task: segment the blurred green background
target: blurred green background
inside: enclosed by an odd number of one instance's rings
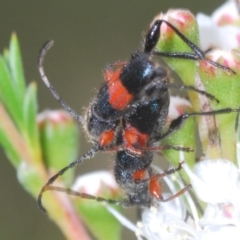
[[[59,104],[55,101],[41,81],[39,77],[36,65],[38,54],[41,47],[46,41],[51,39],[55,40],[55,45],[48,55],[45,64],[48,76],[55,88],[60,94],[77,112],[81,113],[84,106],[87,106],[103,78],[102,76],[103,70],[107,63],[128,59],[131,53],[142,46],[142,33],[147,30],[149,24],[155,15],[161,11],[165,12],[172,8],[189,8],[193,13],[202,12],[209,14],[218,6],[225,2],[220,0],[210,1],[206,0],[198,1],[188,0],[180,1],[172,0],[132,1],[126,0],[118,1],[58,1],[54,0],[50,1],[43,0],[33,1],[28,0],[22,1],[14,1],[0,0],[0,50],[8,45],[11,33],[15,30],[20,41],[26,78],[29,82],[35,80],[38,85],[38,98],[40,103],[39,110],[60,108]],[[21,188],[17,181],[15,171],[6,158],[1,148],[0,150],[1,161],[0,174],[1,193],[0,202],[0,227],[1,239],[14,240],[25,239],[43,240],[64,239],[57,227],[43,214],[38,210],[36,201]],[[92,170],[105,169],[111,169],[113,156],[109,154],[100,154],[92,161],[86,162],[78,171],[82,173]],[[86,139],[82,136],[81,152],[85,152],[91,145],[88,145]],[[122,239],[134,239],[133,235],[127,237],[127,231]]]

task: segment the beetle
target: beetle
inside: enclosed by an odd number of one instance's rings
[[[43,64],[44,57],[46,53],[53,44],[53,41],[48,42],[42,49],[39,59],[39,71],[42,79],[53,95],[62,105],[68,111],[80,122],[83,123],[84,128],[91,141],[98,145],[100,150],[108,150],[121,144],[118,137],[121,132],[119,128],[120,120],[129,113],[131,114],[138,105],[147,104],[147,98],[151,99],[151,90],[157,86],[158,90],[162,95],[161,103],[162,107],[159,114],[162,119],[166,118],[169,106],[169,94],[168,89],[175,86],[170,86],[168,72],[161,66],[151,60],[152,55],[163,55],[169,57],[197,60],[203,59],[217,67],[230,71],[228,68],[205,58],[204,53],[196,46],[176,29],[172,24],[164,20],[157,20],[150,29],[145,39],[145,46],[143,52],[139,51],[132,54],[130,60],[109,65],[105,70],[104,76],[105,80],[94,99],[83,116],[78,115],[74,110],[65,103],[51,85],[47,78],[44,71]],[[160,37],[160,28],[163,23],[167,24],[171,28],[175,31],[178,36],[195,52],[193,53],[185,53],[181,54],[171,53],[164,53],[153,51]],[[195,91],[206,96],[211,99],[217,101],[217,99],[212,95],[198,89],[192,86],[181,86],[181,90],[185,89]],[[137,151],[133,146],[139,142],[130,143],[126,137],[123,141],[125,143],[125,147]],[[118,66],[117,70],[113,70],[112,66]],[[132,126],[135,133],[136,127]],[[126,131],[131,134],[131,130]],[[145,140],[144,145],[148,144]]]
[[[159,131],[165,124],[169,106],[169,88],[177,87],[169,83],[169,79],[168,72],[151,59],[153,55],[194,60],[204,60],[216,67],[222,68],[223,70],[233,72],[232,70],[213,61],[206,58],[203,52],[193,43],[189,40],[170,23],[164,20],[156,20],[146,36],[144,50],[135,52],[131,57],[129,61],[119,62],[108,66],[105,70],[104,76],[105,80],[94,99],[83,116],[78,115],[58,94],[50,83],[45,73],[43,66],[44,57],[53,44],[53,41],[48,42],[41,50],[39,58],[38,66],[41,77],[47,87],[53,95],[67,111],[69,111],[78,121],[82,123],[86,131],[93,143],[93,147],[85,154],[61,170],[48,181],[43,187],[39,194],[38,201],[38,205],[42,211],[46,211],[42,204],[41,200],[43,192],[51,189],[51,184],[61,175],[66,171],[87,159],[93,158],[98,151],[116,151],[117,153],[124,151],[136,158],[147,157],[147,152],[152,150],[154,145],[180,127],[187,118],[191,116],[204,115],[212,115],[232,112],[232,109],[224,109],[208,112],[186,113],[174,120],[166,132]],[[193,53],[164,53],[156,51],[154,49],[160,37],[160,28],[163,23],[168,25],[193,51]],[[192,86],[186,86],[182,85],[181,90],[191,90],[197,92],[213,100],[218,101],[214,96]],[[166,146],[168,148],[189,151],[189,148]],[[164,146],[160,146],[154,150],[160,150],[165,148]],[[136,166],[135,172],[139,172]],[[117,69],[112,69],[117,66]]]

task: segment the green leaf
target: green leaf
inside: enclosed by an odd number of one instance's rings
[[[9,66],[9,51],[6,47],[3,52],[3,59],[4,59],[7,66]]]
[[[36,160],[41,158],[40,157],[41,155],[38,126],[36,121],[37,115],[37,108],[36,83],[32,82],[28,87],[25,95],[23,108],[24,120],[24,132],[25,138],[30,149],[32,153],[32,158]]]
[[[20,103],[24,102],[23,101],[25,90],[25,80],[24,75],[23,66],[22,62],[20,49],[17,37],[15,33],[13,33],[11,38],[9,52],[9,64],[13,82],[14,82],[14,86],[16,91],[17,96],[18,95]]]
[[[2,56],[0,56],[0,98],[4,104],[7,110],[10,114],[19,128],[23,130],[23,122],[22,105],[17,96],[13,84],[9,70]]]

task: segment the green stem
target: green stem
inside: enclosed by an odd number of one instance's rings
[[[50,192],[47,202],[50,217],[53,219],[63,232],[67,239],[72,240],[90,240],[89,236],[82,223],[82,222],[76,213],[70,200],[68,196],[54,193],[55,192]],[[38,176],[39,181],[43,185],[48,179],[44,166],[40,163],[36,164],[31,157],[30,152],[23,140],[22,136],[20,135],[18,130],[12,120],[9,116],[1,102],[0,103],[0,125],[4,132],[7,138],[10,140],[13,147],[18,154],[19,158],[28,165],[35,168]],[[35,188],[26,188],[32,195],[36,196],[36,192],[41,191]]]

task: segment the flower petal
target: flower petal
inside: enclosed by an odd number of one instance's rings
[[[100,190],[103,183],[106,187],[107,186],[112,189],[118,189],[118,186],[115,180],[113,175],[110,172],[106,171],[97,171],[95,172],[94,172],[79,176],[72,187],[73,190],[79,191],[83,191],[86,193],[94,195],[99,193]]]
[[[234,164],[227,160],[219,159],[217,160],[206,160],[202,161],[196,165],[192,171],[188,168],[186,164],[183,167],[189,176],[191,180],[192,185],[195,191],[198,196],[202,201],[214,204],[221,203],[231,203],[235,205],[240,205],[240,176],[239,171]]]
[[[240,229],[236,227],[232,226],[213,226],[208,228],[207,228],[202,236],[201,240],[211,240],[215,239],[220,240],[224,240],[228,239],[235,240],[239,240],[240,233]]]
[[[208,204],[205,210],[203,219],[201,221],[201,226],[205,226],[203,227],[217,225],[221,226],[226,225],[231,225],[235,226],[240,227],[240,220],[239,209],[238,209],[233,205],[228,203],[226,204],[218,204],[212,205],[214,204]]]
[[[238,18],[239,20],[239,13],[236,6],[236,3],[232,0],[233,1],[228,1],[221,6],[213,12],[212,17],[213,21],[217,24],[219,25],[226,24],[230,24],[234,23]]]
[[[142,226],[141,230],[143,234],[147,239],[156,240],[162,239],[166,240],[179,239],[198,239],[198,235],[196,231],[189,225],[184,222],[184,221],[173,215],[169,213],[163,212],[162,213],[161,209],[151,208],[153,209],[145,209],[142,215]]]
[[[213,19],[205,14],[199,13],[196,17],[197,21],[199,25],[199,33],[200,39],[201,49],[206,50],[210,49],[211,48],[220,48],[226,50],[236,49],[240,47],[240,28],[236,26],[228,25],[219,27]]]

